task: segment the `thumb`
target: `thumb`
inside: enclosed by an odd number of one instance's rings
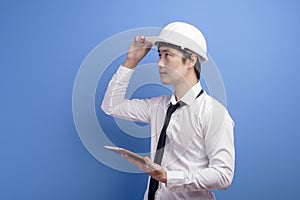
[[[145,158],[144,156],[144,160],[146,164],[148,164],[152,163],[151,159],[150,158],[146,156]]]
[[[128,155],[124,153],[122,153],[122,157],[127,160],[128,160]]]

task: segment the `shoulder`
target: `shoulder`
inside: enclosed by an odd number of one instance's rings
[[[163,106],[167,105],[171,98],[170,96],[164,95],[160,95],[162,96],[153,97],[150,99],[152,107],[154,105],[159,105]]]
[[[199,114],[203,117],[201,118],[212,118],[223,119],[227,118],[227,119],[232,121],[231,117],[227,109],[224,105],[214,98],[205,92],[197,99],[197,106],[199,110]]]

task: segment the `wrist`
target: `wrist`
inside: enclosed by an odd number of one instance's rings
[[[160,174],[156,176],[158,177],[156,177],[159,182],[166,183],[167,181],[167,174],[165,170],[163,169],[161,169],[159,173]]]
[[[123,66],[129,68],[130,69],[134,69],[137,65],[137,63],[127,60],[125,60],[125,63],[124,61]]]
[[[167,174],[165,170],[164,169],[163,174],[161,178],[161,182],[166,183],[167,183]]]

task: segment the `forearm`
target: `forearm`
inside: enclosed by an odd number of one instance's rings
[[[114,75],[109,83],[102,102],[101,108],[106,114],[110,115],[114,115],[114,109],[116,109],[118,105],[120,105],[124,102],[125,98],[126,90],[128,86],[133,70],[120,66],[120,67]]]
[[[233,169],[210,168],[208,168],[201,170],[197,170],[189,172],[177,171],[168,171],[166,172],[167,176],[167,187],[172,190],[175,191],[194,191],[205,190],[210,189],[208,190],[216,189],[218,190],[227,189],[230,185],[232,181],[233,175]]]
[[[101,107],[104,112],[109,115],[127,120],[143,122],[147,123],[150,121],[150,117],[151,99],[132,99],[130,100],[125,98],[126,91],[132,74],[133,70],[125,68],[126,67],[121,66],[113,77],[109,84],[102,103]]]

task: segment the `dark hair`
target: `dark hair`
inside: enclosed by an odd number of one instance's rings
[[[198,80],[200,79],[201,65],[200,61],[200,57],[195,53],[187,48],[181,48],[180,46],[169,43],[163,42],[157,42],[156,44],[159,49],[162,46],[166,46],[177,50],[181,52],[182,52],[183,55],[182,60],[185,64],[186,60],[191,59],[192,54],[196,54],[197,55],[197,59],[195,64],[194,66],[194,70],[196,74]]]

